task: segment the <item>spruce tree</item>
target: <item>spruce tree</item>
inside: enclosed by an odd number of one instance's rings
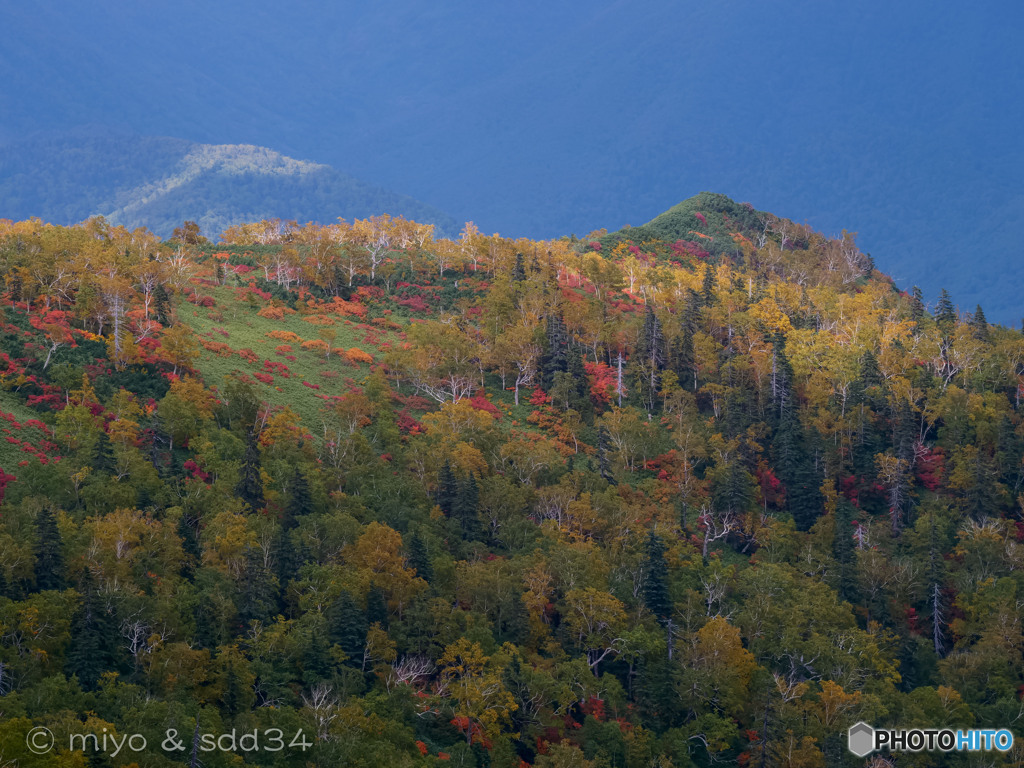
[[[523,253],[517,253],[511,276],[511,281],[514,283],[520,283],[526,281],[526,274]]]
[[[458,492],[457,480],[447,459],[439,472],[436,494],[436,502],[444,514],[450,517],[452,515]]]
[[[667,563],[664,556],[665,548],[664,543],[661,538],[651,531],[646,542],[644,564],[645,580],[643,586],[644,605],[660,622],[664,622],[671,614],[673,606],[669,592],[669,576]]]
[[[94,470],[108,475],[116,473],[116,463],[113,451],[113,447],[108,435],[105,430],[101,429],[94,448],[92,465]]]
[[[498,628],[501,641],[521,645],[527,642],[530,636],[529,615],[520,593],[516,591],[502,608]]]
[[[643,658],[639,665],[636,696],[639,709],[645,724],[649,723],[655,733],[660,733],[682,724],[684,717],[684,709],[677,689],[682,683],[681,676],[682,666],[659,655],[650,655]]]
[[[382,628],[387,629],[389,622],[389,617],[386,599],[383,590],[377,585],[372,585],[367,596],[367,608],[366,612],[368,624],[379,623]]]
[[[311,514],[314,510],[309,484],[305,475],[296,467],[293,474],[288,503],[282,516],[281,524],[284,530],[291,530],[296,527],[298,518]]]
[[[715,276],[711,266],[706,263],[703,279],[701,294],[701,304],[706,307],[711,306],[714,301]]]
[[[989,328],[987,320],[980,304],[978,304],[971,320],[971,324],[974,337],[986,343],[989,339]]]
[[[568,354],[566,375],[568,380],[568,408],[577,411],[581,416],[593,413],[590,397],[587,374],[584,365],[582,350],[573,347]]]
[[[785,486],[789,508],[798,529],[807,531],[822,512],[821,480],[814,464],[813,456],[807,449],[807,435],[799,418],[793,386],[793,372],[786,355],[784,338],[779,334],[774,341],[774,367],[772,381],[772,393],[775,406],[776,430],[773,442],[779,478]]]
[[[201,560],[202,554],[198,539],[198,521],[186,512],[183,511],[177,525],[177,534],[181,542],[182,551],[185,556],[181,565],[181,575],[188,580],[192,580],[195,568]]]
[[[856,510],[852,503],[844,496],[840,496],[836,507],[832,548],[833,556],[837,564],[837,590],[840,597],[852,603],[857,603],[857,586],[855,560],[855,550],[853,538],[853,523]]]
[[[925,313],[925,308],[923,294],[920,288],[917,285],[913,286],[910,302],[911,312],[911,318],[916,322],[920,322]]]
[[[65,588],[64,563],[62,551],[62,539],[53,509],[47,506],[38,513],[36,521],[35,570],[36,590],[59,590]]]
[[[617,484],[611,472],[610,461],[608,455],[610,441],[610,437],[606,427],[603,424],[598,431],[598,438],[597,453],[600,476],[613,485]]]
[[[302,562],[293,542],[291,531],[287,530],[281,530],[277,542],[275,564],[275,571],[280,592],[278,604],[281,609],[286,608],[287,598],[287,586],[298,577]]]
[[[479,489],[474,475],[470,473],[465,479],[458,483],[457,495],[452,510],[452,516],[458,523],[463,538],[467,540],[477,540],[480,536],[480,523],[478,514],[479,504]]]
[[[429,584],[433,579],[433,571],[426,545],[418,531],[415,531],[410,538],[408,548],[408,564],[415,570],[417,575]]]
[[[278,604],[276,580],[264,561],[262,554],[256,548],[250,547],[245,551],[246,565],[246,576],[243,588],[242,603],[240,614],[245,625],[258,621],[265,624],[275,616]]]
[[[541,378],[542,389],[547,393],[555,384],[555,377],[558,372],[565,373],[568,367],[567,359],[569,338],[568,333],[564,324],[558,315],[549,315],[546,324],[546,344],[540,360]]]
[[[247,693],[237,672],[233,660],[229,660],[225,671],[223,691],[220,698],[222,708],[229,716],[234,717],[243,711]]]
[[[944,334],[948,334],[952,332],[956,322],[956,312],[949,294],[945,289],[942,289],[939,298],[934,315],[937,323]]]
[[[154,311],[158,322],[165,327],[171,325],[171,321],[170,298],[163,284],[158,284],[154,292]]]
[[[112,611],[100,594],[90,571],[86,568],[78,586],[78,591],[81,597],[79,607],[71,621],[71,640],[66,657],[66,666],[68,674],[77,676],[82,688],[90,691],[95,689],[103,673],[112,670],[116,671],[119,646],[119,629],[117,620]]]
[[[631,363],[632,381],[631,394],[638,403],[650,413],[654,413],[657,409],[660,387],[661,373],[665,365],[664,339],[661,324],[649,304],[640,330],[636,347]]]
[[[253,511],[261,510],[265,505],[264,491],[261,470],[261,460],[258,442],[259,435],[255,429],[249,429],[246,434],[246,447],[243,461],[240,471],[240,478],[235,492],[249,507]]]
[[[696,374],[695,357],[692,336],[692,331],[684,329],[682,333],[672,338],[669,348],[667,367],[675,373],[681,386],[686,390],[694,391],[696,384]]]
[[[326,679],[330,676],[332,666],[328,642],[323,630],[316,628],[311,631],[308,643],[302,655],[301,663],[303,672],[303,682],[307,685],[313,685]]]
[[[350,592],[343,590],[328,611],[328,639],[333,643],[338,645],[345,654],[350,665],[360,665],[364,651],[368,623],[366,614],[358,607]]]

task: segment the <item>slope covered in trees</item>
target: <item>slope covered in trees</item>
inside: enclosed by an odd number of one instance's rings
[[[74,228],[4,221],[0,230],[3,312],[0,345],[0,757],[30,765],[79,765],[84,757],[63,750],[33,758],[24,743],[30,727],[49,727],[62,743],[81,730],[144,734],[150,751],[95,759],[159,766],[189,764],[193,734],[279,730],[292,747],[242,756],[258,765],[668,766],[857,766],[844,738],[851,723],[1018,728],[1021,717],[1024,505],[1024,335],[986,322],[982,308],[962,316],[945,293],[931,312],[919,294],[901,294],[846,235],[836,240],[720,196],[701,195],[642,228],[552,241],[509,240],[466,227],[457,239],[438,238],[432,227],[385,215],[322,227],[272,219],[230,228],[212,245],[186,223],[169,242],[96,219]],[[182,752],[159,751],[167,728],[188,736]],[[204,766],[237,765],[231,753],[199,754]],[[901,755],[899,765],[936,765],[934,754]],[[1019,761],[1019,746],[991,764]]]

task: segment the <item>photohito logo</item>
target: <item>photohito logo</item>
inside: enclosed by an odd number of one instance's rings
[[[858,722],[848,729],[848,750],[858,757],[865,757],[872,752],[885,749],[891,752],[950,751],[1009,751],[1013,745],[1013,733],[1007,729],[983,729],[959,730],[930,728],[900,729],[876,729],[864,722]]]

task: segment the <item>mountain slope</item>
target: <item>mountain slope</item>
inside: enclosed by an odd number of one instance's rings
[[[855,5],[794,0],[783,7],[746,0],[735,3],[521,3],[496,8],[462,0],[426,7],[421,3],[304,3],[283,15],[277,3],[185,0],[175,5],[41,1],[30,5],[7,2],[3,18],[8,33],[0,50],[0,139],[21,138],[39,130],[101,123],[146,135],[169,134],[204,143],[250,143],[321,162],[429,201],[488,232],[550,237],[645,221],[689,192],[714,188],[832,234],[847,227],[905,289],[917,281],[932,302],[945,286],[966,310],[982,301],[991,318],[1018,323],[1022,284],[1015,266],[1017,233],[1024,219],[1019,180],[1024,170],[1024,150],[1018,139],[1024,100],[1009,98],[1024,75],[1024,58],[1015,53],[1024,21],[1022,5],[1003,0],[977,5],[871,1]]]
[[[435,224],[442,232],[453,233],[459,228],[451,217],[424,203],[356,179],[326,165],[293,159],[267,148],[248,145],[211,145],[164,137],[120,137],[79,135],[16,143],[0,148],[0,217],[18,219],[36,216],[66,225],[97,214],[130,228],[145,226],[164,237],[185,219],[196,220],[206,235],[215,236],[231,224],[268,218],[328,221],[341,217],[352,220],[385,212]]]

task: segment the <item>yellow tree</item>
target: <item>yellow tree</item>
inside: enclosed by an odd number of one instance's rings
[[[401,534],[387,526],[373,521],[346,553],[346,562],[355,569],[355,575],[360,591],[365,595],[373,585],[380,587],[388,598],[390,606],[400,617],[404,607],[419,592],[426,588],[426,582],[416,576],[414,570],[406,567]]]
[[[502,682],[503,665],[494,657],[487,657],[479,644],[463,637],[447,647],[438,662],[440,670],[438,686],[438,693],[450,701],[456,722],[465,730],[467,743],[471,744],[475,734],[484,739],[497,736],[503,725],[510,722],[510,715],[518,708],[514,698],[506,689]]]
[[[586,653],[589,666],[596,676],[599,663],[607,657],[620,651],[626,629],[625,624],[626,615],[623,603],[609,593],[592,587],[571,590],[565,594],[565,620],[572,635]]]
[[[199,356],[199,347],[194,333],[191,328],[182,322],[167,329],[162,333],[160,340],[161,353],[173,367],[173,372],[176,376],[180,370],[192,369],[194,363]]]
[[[410,343],[403,349],[397,350],[390,356],[391,366],[409,378],[417,390],[440,403],[451,401],[456,402],[471,395],[479,377],[482,349],[477,341],[457,326],[452,318],[445,321],[430,321],[412,326],[408,334]]]
[[[708,706],[729,716],[736,716],[747,703],[749,681],[756,667],[753,655],[743,645],[739,628],[731,626],[724,617],[716,616],[694,634],[690,646],[686,651],[687,685],[693,698],[689,705],[695,709],[702,709]]]

